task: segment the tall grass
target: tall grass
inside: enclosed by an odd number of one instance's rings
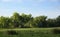
[[[0,37],[60,37],[60,34],[53,34],[52,32],[53,28],[25,28],[27,29],[23,28],[19,29],[15,28],[17,29],[0,29]],[[16,34],[18,35],[10,35],[6,32],[11,31],[18,33]]]

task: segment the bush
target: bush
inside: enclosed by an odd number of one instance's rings
[[[11,35],[17,35],[19,33],[15,32],[17,31],[11,30],[6,32],[8,33],[6,34]]]
[[[57,29],[53,29],[53,33],[56,34],[60,34],[60,29],[56,28]]]

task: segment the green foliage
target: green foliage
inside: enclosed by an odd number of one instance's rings
[[[54,30],[53,28],[53,33],[56,34],[60,34],[60,29],[59,28],[55,28]]]
[[[40,16],[38,17],[37,17],[34,19],[37,26],[40,27],[46,27],[46,21],[47,17],[45,16]]]
[[[60,27],[60,16],[58,16],[58,17],[54,19],[49,19],[51,18],[47,19],[47,16],[42,16],[32,17],[32,15],[30,14],[27,15],[23,13],[21,14],[20,14],[16,12],[15,11],[11,17],[5,17],[1,16],[0,19],[0,28],[34,28],[47,27]]]
[[[53,28],[26,28],[24,29],[23,27],[22,29],[20,28],[20,29],[12,29],[12,30],[8,29],[6,31],[5,29],[2,29],[2,31],[0,31],[0,37],[60,37],[60,34],[53,34],[51,33],[52,31],[51,30],[53,30]],[[10,32],[12,32],[12,33],[16,33],[16,34],[11,34]],[[7,32],[8,31],[8,33]],[[9,33],[9,34],[8,34]]]
[[[9,27],[9,23],[10,21],[8,17],[5,17],[1,16],[0,19],[0,24],[1,26],[0,27],[3,28],[8,28]]]
[[[47,27],[58,27],[56,26],[57,24],[55,19],[48,19],[47,22]]]
[[[18,33],[16,31],[12,30],[8,31],[5,32],[9,35],[18,35]]]
[[[60,27],[60,17],[59,15],[56,19],[57,23],[57,27]]]

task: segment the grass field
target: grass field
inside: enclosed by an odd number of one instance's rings
[[[60,37],[60,34],[53,34],[52,30],[55,28],[16,28],[14,29],[0,29],[0,37]],[[15,31],[19,34],[15,35],[10,35],[6,32],[8,31],[12,31],[11,30]]]

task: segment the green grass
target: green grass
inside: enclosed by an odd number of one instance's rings
[[[53,34],[52,31],[54,28],[17,28],[13,29],[0,29],[0,37],[60,37],[60,34]],[[13,30],[17,32],[19,34],[17,35],[9,35],[8,36],[7,31],[11,31],[9,30]]]

